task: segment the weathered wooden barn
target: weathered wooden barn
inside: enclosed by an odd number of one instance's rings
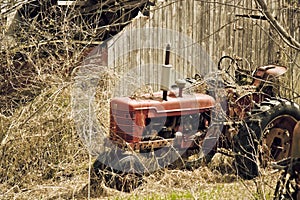
[[[195,72],[205,75],[215,69],[218,60],[223,54],[242,59],[241,64],[244,68],[253,70],[257,67],[272,64],[287,65],[288,71],[282,81],[283,86],[281,92],[283,96],[297,99],[300,86],[298,82],[300,62],[298,50],[285,43],[282,37],[268,21],[255,1],[239,0],[215,0],[211,1],[197,0],[178,1],[174,0],[169,1],[156,1],[155,6],[150,6],[150,16],[139,15],[117,35],[105,42],[95,50],[92,61],[86,61],[85,64],[92,62],[99,65],[103,65],[116,71],[124,73],[118,91],[119,95],[126,94],[133,90],[128,88],[131,81],[131,85],[158,84],[160,79],[160,68],[164,61],[164,50],[167,44],[171,45],[171,62],[175,69],[174,78],[192,76]],[[300,41],[300,2],[283,0],[278,1],[266,0],[270,12],[295,40]]]

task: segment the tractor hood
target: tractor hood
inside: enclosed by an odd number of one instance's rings
[[[172,116],[188,114],[197,113],[201,110],[207,110],[213,108],[215,104],[214,98],[208,95],[204,94],[199,94],[199,93],[188,95],[183,95],[183,97],[176,97],[174,93],[169,92],[168,101],[162,100],[162,92],[158,92],[152,95],[145,95],[139,98],[121,97],[111,99],[111,109],[115,111],[126,111],[130,112],[139,111],[148,111],[148,117],[163,116]]]

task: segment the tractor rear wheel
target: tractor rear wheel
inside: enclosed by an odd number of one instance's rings
[[[261,170],[267,166],[269,162],[281,160],[290,156],[294,128],[296,124],[300,119],[300,109],[297,104],[283,99],[267,99],[260,103],[257,109],[253,109],[251,112],[251,116],[245,120],[234,140],[235,162],[238,175],[245,179],[250,179],[254,178],[260,174]]]

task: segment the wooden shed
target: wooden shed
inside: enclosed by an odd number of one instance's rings
[[[139,15],[117,35],[106,41],[94,51],[93,57],[102,56],[98,59],[88,60],[84,63],[92,63],[106,66],[122,75],[118,95],[124,95],[133,90],[128,85],[145,85],[150,84],[155,85],[159,84],[161,66],[164,62],[164,50],[167,44],[171,45],[171,63],[174,67],[173,79],[191,76],[196,73],[205,75],[216,69],[216,63],[221,56],[226,55],[242,59],[241,64],[244,68],[254,70],[256,67],[274,63],[288,67],[288,72],[282,80],[282,95],[291,98],[296,98],[299,91],[299,86],[298,82],[300,61],[298,56],[299,52],[284,43],[280,35],[270,24],[254,1],[243,0],[237,1],[233,0],[215,0],[211,1],[195,0],[179,1],[170,0],[166,1],[156,1],[155,6],[151,6],[149,16]],[[299,3],[285,0],[275,1],[267,0],[268,9],[296,41],[300,39],[300,14]]]

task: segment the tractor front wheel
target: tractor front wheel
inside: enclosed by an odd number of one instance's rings
[[[145,167],[142,164],[138,157],[132,154],[126,153],[120,150],[115,151],[110,151],[101,153],[98,157],[93,166],[96,175],[96,179],[103,181],[105,185],[111,188],[114,188],[120,191],[129,192],[133,191],[133,190],[141,185],[143,180],[143,175],[145,171]]]

